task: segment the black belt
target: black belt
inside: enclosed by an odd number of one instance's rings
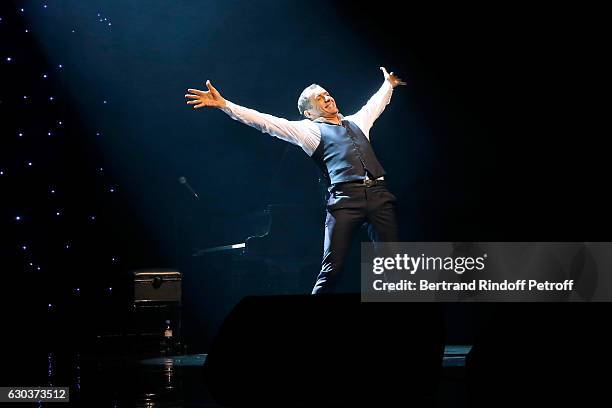
[[[340,183],[338,183],[332,186],[332,188],[337,186],[348,185],[355,185],[360,186],[371,187],[379,185],[386,185],[386,181],[384,180],[370,179],[362,179],[364,180],[359,180]]]

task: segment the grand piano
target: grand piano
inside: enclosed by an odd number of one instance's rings
[[[196,250],[192,253],[193,257],[212,267],[221,263],[226,274],[232,275],[231,286],[237,285],[256,294],[277,294],[306,293],[311,289],[319,269],[323,246],[325,212],[322,207],[291,205],[269,205],[260,213],[250,214],[243,226],[246,235],[244,240]]]

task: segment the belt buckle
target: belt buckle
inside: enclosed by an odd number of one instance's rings
[[[366,187],[370,187],[374,185],[376,181],[371,179],[364,179],[364,184]]]

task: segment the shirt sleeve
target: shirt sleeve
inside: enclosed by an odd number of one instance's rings
[[[385,107],[389,104],[392,96],[393,88],[389,81],[385,80],[380,88],[367,102],[359,111],[346,118],[351,120],[358,125],[368,139],[369,139],[369,132],[375,121],[380,115],[384,111]]]
[[[307,119],[300,121],[290,121],[286,119],[267,114],[226,101],[226,107],[221,109],[233,119],[278,138],[301,147],[311,157],[320,142],[321,137],[319,128],[313,123]]]

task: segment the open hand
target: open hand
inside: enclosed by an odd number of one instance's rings
[[[190,99],[186,103],[189,105],[194,105],[194,110],[203,107],[214,107],[221,108],[226,106],[226,102],[225,100],[211,83],[210,80],[206,80],[206,85],[209,91],[203,91],[196,89],[188,89],[189,94],[184,95],[186,99]]]
[[[385,80],[388,80],[391,84],[393,88],[394,88],[399,85],[406,85],[406,82],[405,82],[398,77],[392,72],[388,73],[385,67],[380,67],[384,75]]]

